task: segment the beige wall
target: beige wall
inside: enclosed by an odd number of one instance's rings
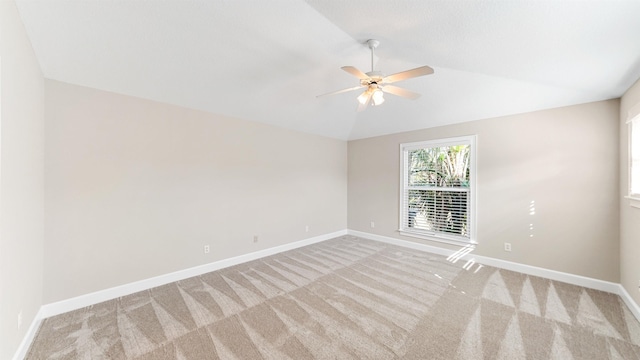
[[[443,244],[398,235],[399,179],[399,147],[400,143],[466,135],[477,134],[478,242],[476,254],[614,282],[619,282],[618,167],[618,135],[619,100],[606,101],[415,131],[354,141],[348,143],[349,168],[348,209],[348,225],[350,229],[443,247],[454,248]],[[511,242],[513,251],[508,253],[503,250],[503,242]],[[536,215],[529,215],[530,201],[535,201]],[[370,227],[370,221],[375,221],[375,228]]]
[[[0,1],[0,109],[0,304],[0,359],[9,359],[13,356],[42,303],[44,178],[43,174],[44,142],[43,78],[14,3],[10,1]],[[22,325],[18,330],[17,321],[19,311],[22,311]]]
[[[620,123],[620,191],[619,195],[621,200],[620,205],[620,264],[621,284],[640,306],[640,293],[638,289],[640,278],[640,209],[629,206],[629,200],[622,198],[628,194],[629,178],[628,165],[629,161],[628,152],[628,138],[629,134],[626,122],[629,109],[640,103],[640,79],[625,93],[621,100]]]
[[[44,300],[48,303],[319,235],[346,229],[347,142],[305,134],[247,121],[227,118],[189,109],[47,80],[46,85],[45,226],[46,230]],[[212,253],[205,255],[202,248],[208,243]],[[259,236],[258,243],[253,242],[254,234]]]

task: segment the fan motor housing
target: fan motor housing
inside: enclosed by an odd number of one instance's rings
[[[366,80],[361,80],[361,84],[364,85],[368,85],[373,83],[377,84],[381,84],[385,75],[382,72],[378,71],[371,71],[366,73],[366,75],[370,78]]]

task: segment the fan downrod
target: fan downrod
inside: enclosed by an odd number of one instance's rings
[[[368,39],[370,40],[367,40],[368,47],[370,48],[371,52],[371,70],[369,73],[365,73],[370,76],[379,75],[382,77],[382,74],[378,74],[374,69],[374,54],[375,50],[378,46],[381,43],[377,40],[373,39]]]

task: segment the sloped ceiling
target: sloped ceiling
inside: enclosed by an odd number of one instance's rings
[[[501,0],[483,1],[434,0],[429,1],[371,0],[330,1],[326,0],[157,0],[153,1],[97,0],[17,0],[16,3],[46,78],[159,101],[340,139],[355,139],[619,97],[640,77],[640,0],[547,1]],[[375,69],[390,74],[424,65],[434,67],[435,74],[397,84],[423,95],[414,101],[387,95],[385,104],[356,113],[358,91],[317,99],[316,95],[358,85],[358,80],[339,69],[348,64],[369,72],[371,56],[365,42],[372,37],[382,42],[376,52]]]

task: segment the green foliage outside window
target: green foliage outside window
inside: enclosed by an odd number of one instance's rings
[[[439,232],[449,233],[460,236],[468,236],[468,198],[470,182],[470,145],[455,145],[453,146],[426,148],[415,150],[409,152],[408,195],[409,226],[418,229]]]

